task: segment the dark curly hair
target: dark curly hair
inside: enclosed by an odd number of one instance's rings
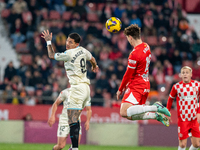
[[[139,28],[137,24],[133,24],[129,26],[130,27],[125,28],[124,33],[126,36],[130,36],[128,35],[132,36],[136,41],[136,39],[140,39],[141,37],[141,31],[140,26]]]

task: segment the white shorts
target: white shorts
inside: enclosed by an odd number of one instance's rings
[[[65,124],[66,125],[60,124],[58,126],[57,133],[57,137],[67,137],[70,132],[70,128],[68,124],[67,125]],[[82,128],[80,124],[80,127],[79,134],[82,134]]]
[[[84,83],[81,83],[77,85],[71,85],[70,91],[70,95],[68,101],[68,107],[66,108],[71,109],[77,109],[82,110],[86,104],[86,102],[90,100],[91,99],[90,96],[90,88],[88,84]]]
[[[64,107],[62,113],[59,118],[59,122],[57,132],[57,137],[67,137],[70,132],[70,128],[68,122],[67,108],[66,110]],[[79,134],[82,134],[81,121],[81,114],[79,117],[80,129]]]

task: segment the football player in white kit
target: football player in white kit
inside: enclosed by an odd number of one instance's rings
[[[56,119],[55,120],[55,116],[57,109],[58,105],[62,102],[63,102],[63,107],[61,115],[59,117],[59,123],[57,131],[57,144],[52,148],[55,150],[59,150],[64,148],[66,144],[66,140],[69,133],[69,127],[68,120],[67,109],[67,105],[69,93],[69,88],[60,92],[60,93],[53,105],[52,104],[51,115],[49,119],[48,118],[48,123],[50,127],[55,123]],[[85,127],[86,131],[89,130],[89,126],[90,120],[92,114],[91,105],[91,100],[87,101],[85,108],[86,107],[87,114],[86,112],[87,119],[85,123]],[[80,125],[79,138],[79,142],[80,144],[81,136],[81,127]],[[79,120],[80,122],[80,117]]]
[[[68,115],[68,121],[70,128],[70,136],[72,144],[72,150],[78,150],[78,143],[80,124],[78,120],[81,112],[85,104],[90,98],[90,89],[89,87],[90,81],[86,76],[87,71],[86,68],[86,63],[87,59],[91,63],[93,72],[97,72],[99,68],[94,57],[93,57],[89,51],[84,48],[80,46],[79,46],[81,39],[80,35],[76,33],[71,33],[68,37],[66,43],[66,48],[67,50],[62,53],[55,53],[51,44],[52,37],[52,33],[51,32],[50,34],[48,30],[43,32],[41,37],[44,38],[47,43],[47,47],[49,58],[54,59],[58,61],[64,61],[64,64],[67,75],[68,76],[70,85],[71,85],[70,90],[70,94],[69,96],[67,109]]]

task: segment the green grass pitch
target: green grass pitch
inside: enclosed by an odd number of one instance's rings
[[[177,150],[177,147],[146,147],[140,146],[140,147],[118,146],[103,146],[85,145],[80,145],[79,148],[79,150]],[[52,144],[22,144],[4,143],[0,143],[0,150],[52,150],[52,149],[54,145]],[[69,146],[70,145],[66,145],[66,148],[65,146],[64,150],[68,150]]]

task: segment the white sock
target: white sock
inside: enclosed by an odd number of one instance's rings
[[[147,112],[156,112],[157,111],[157,107],[153,105],[151,106],[139,105],[135,105],[130,107],[127,109],[127,116],[130,117],[133,115],[136,115],[141,114]]]
[[[186,150],[186,146],[185,148],[180,148],[182,147],[178,146],[178,150]]]
[[[132,120],[145,120],[152,119],[156,119],[156,117],[155,113],[148,112],[146,113],[145,113],[137,115],[133,115],[131,116]]]
[[[72,150],[78,150],[78,148],[72,148]]]
[[[190,150],[198,150],[198,148],[195,148],[192,144],[189,149]]]

